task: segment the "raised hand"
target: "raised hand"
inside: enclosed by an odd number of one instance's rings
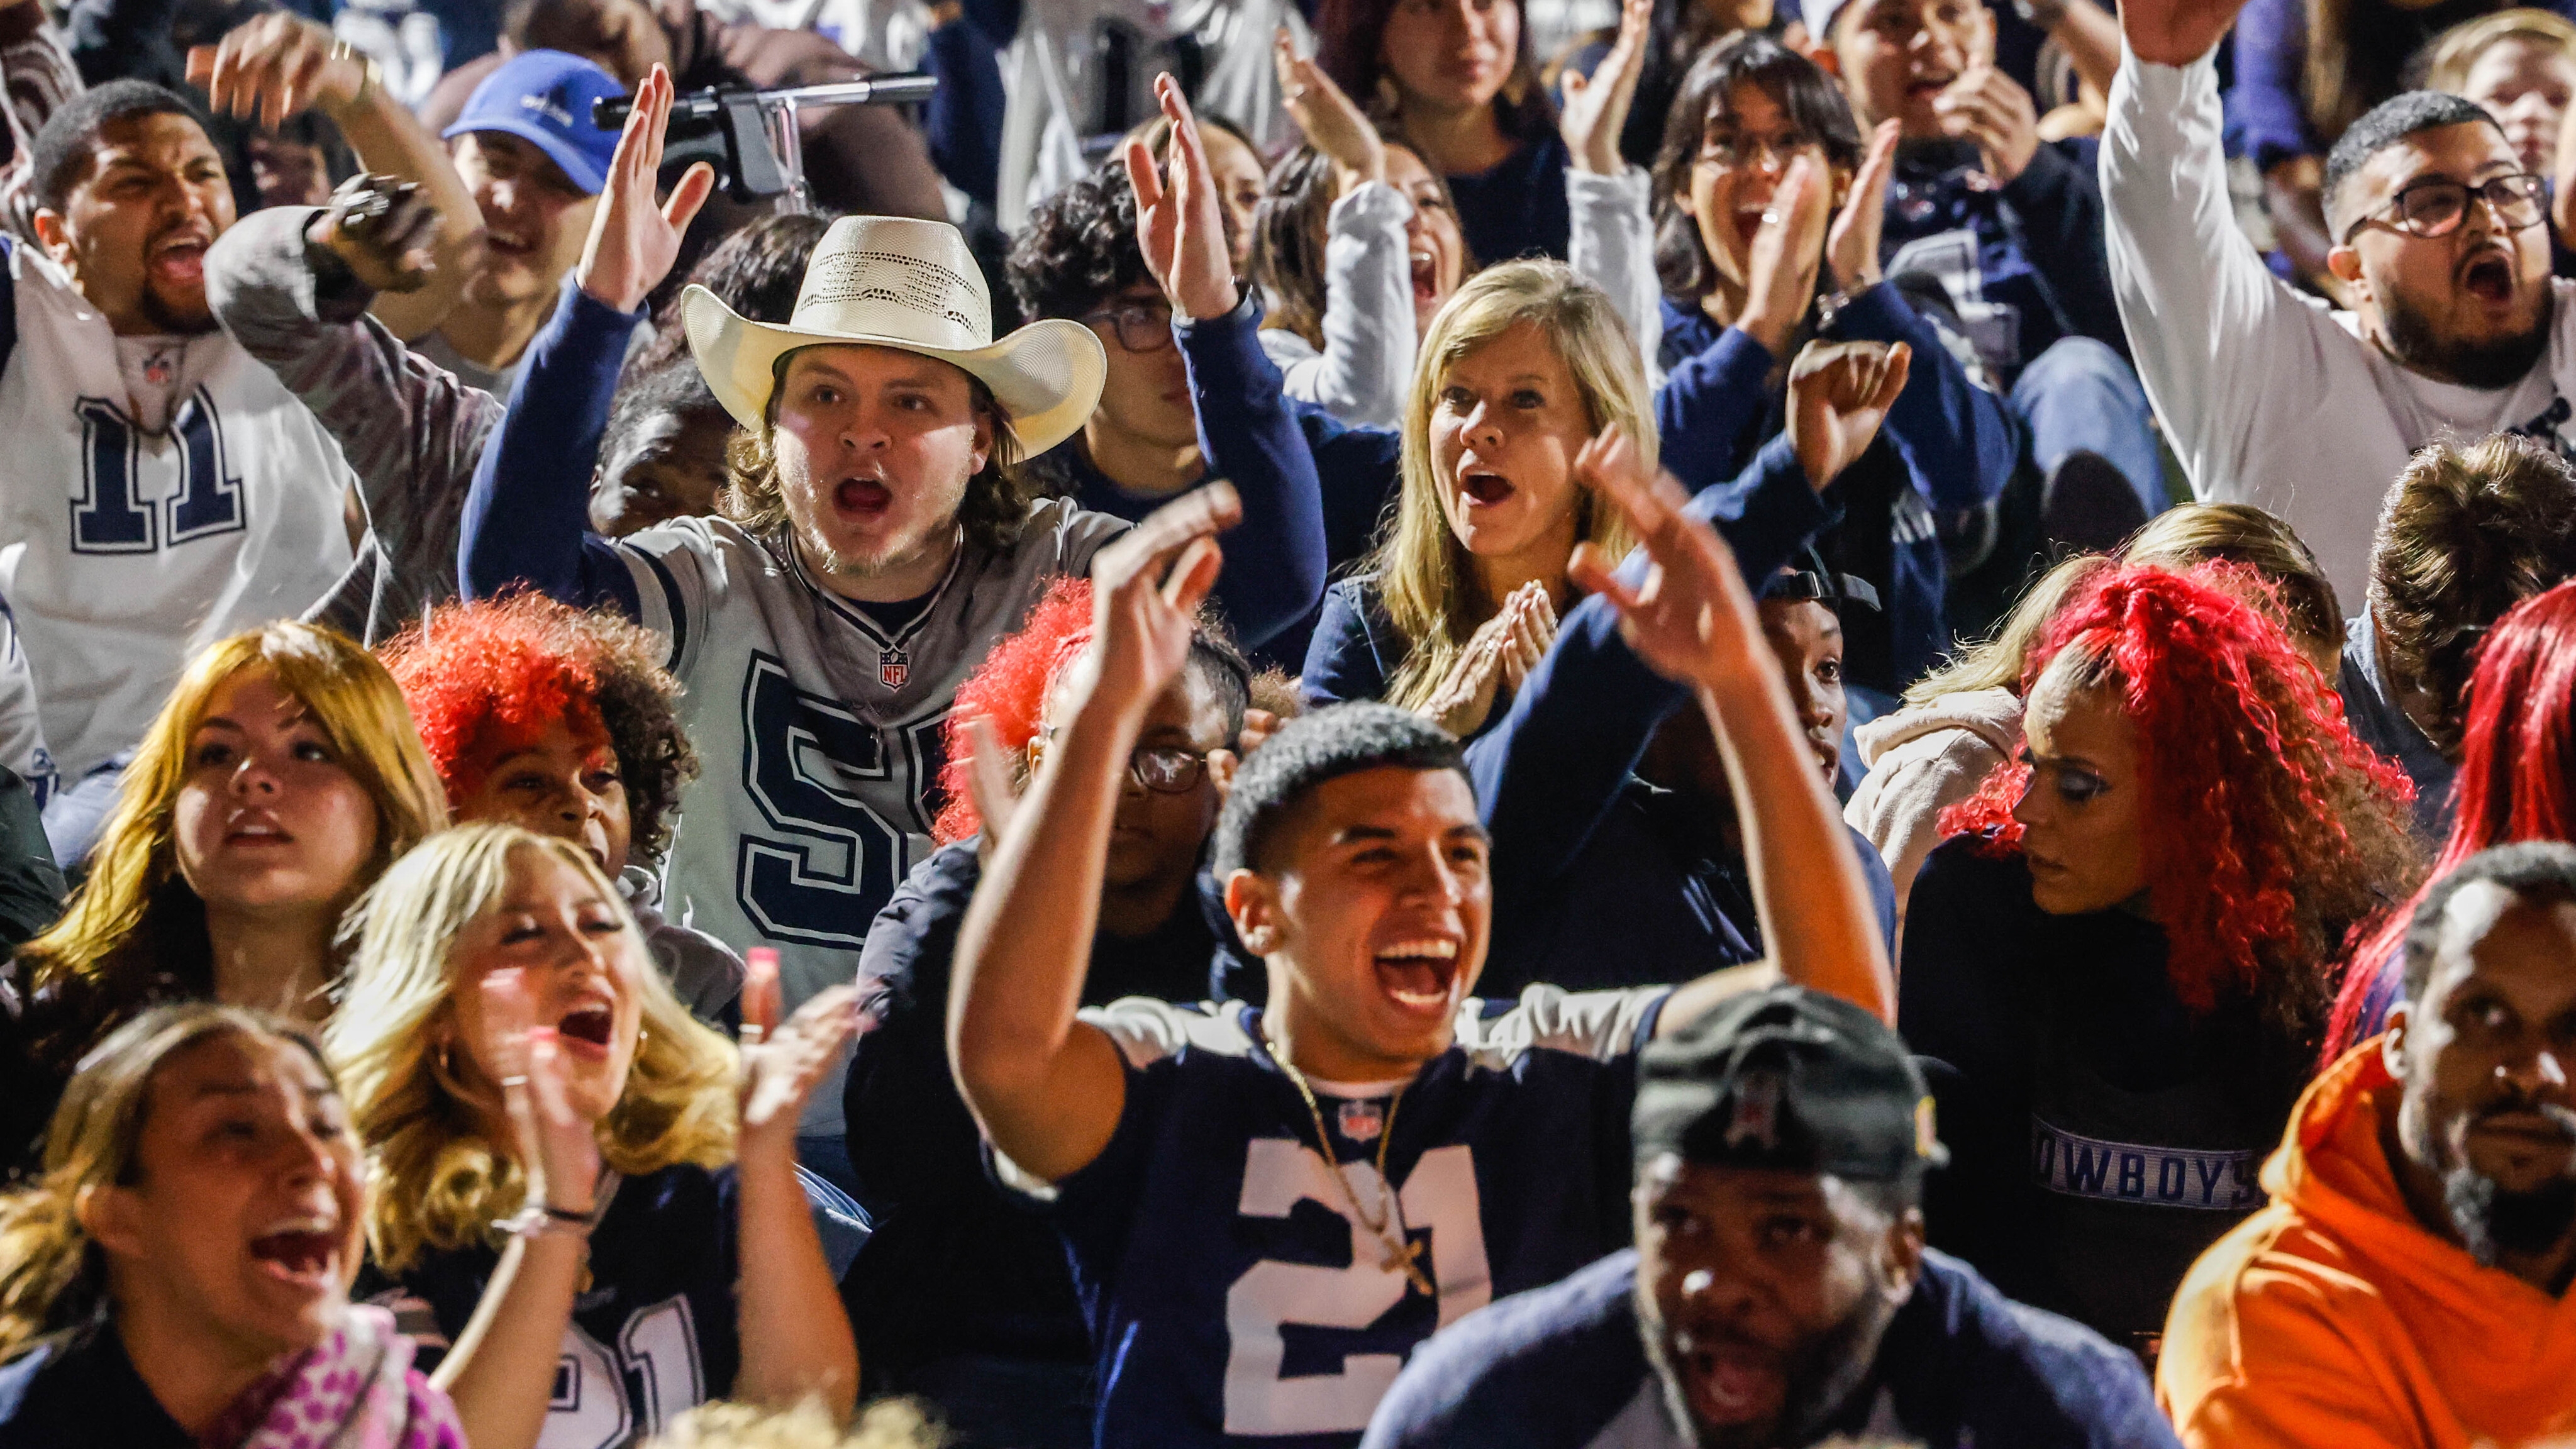
[[[862,1027],[857,987],[839,984],[821,991],[801,1006],[781,1027],[778,1023],[782,998],[775,951],[753,949],[742,1001],[738,1157],[746,1160],[765,1157],[769,1166],[794,1163],[795,1133],[806,1102],[814,1088],[829,1075],[842,1047]]]
[[[1820,492],[1865,452],[1904,385],[1910,370],[1911,349],[1906,343],[1850,342],[1810,342],[1793,361],[1789,382],[1789,427],[1793,448],[1812,487]]]
[[[1128,142],[1123,156],[1138,205],[1138,237],[1148,268],[1179,315],[1207,319],[1231,312],[1240,300],[1224,230],[1215,180],[1194,118],[1177,82],[1166,72],[1154,84],[1163,115],[1171,122],[1168,187],[1157,173],[1155,159],[1140,138]]]
[[[333,193],[330,205],[306,228],[307,245],[325,248],[350,270],[362,284],[375,291],[410,292],[423,285],[434,270],[440,217],[421,186],[390,177],[363,173],[345,180]]]
[[[1619,175],[1626,167],[1618,145],[1644,68],[1654,0],[1623,0],[1620,25],[1613,45],[1589,77],[1568,68],[1564,80],[1564,102],[1560,117],[1560,133],[1577,170],[1597,175]]]
[[[988,861],[1007,833],[1020,805],[1020,791],[1009,757],[988,719],[978,716],[965,721],[970,753],[967,761],[969,794],[980,821],[978,856]]]
[[[594,1127],[572,1108],[565,1083],[566,1066],[555,1028],[535,1026],[533,1002],[519,967],[490,971],[479,984],[506,1116],[516,1136],[516,1153],[528,1180],[527,1204],[585,1216],[592,1212],[601,1161]]]
[[[2186,65],[2210,53],[2229,30],[2246,0],[2122,0],[2118,8],[2120,24],[2131,51],[2143,62],[2176,66]]]
[[[639,89],[610,165],[577,272],[580,288],[594,299],[623,313],[635,310],[675,264],[684,232],[711,192],[716,174],[705,162],[691,166],[674,187],[667,201],[656,205],[655,186],[665,146],[665,129],[676,91],[667,69],[658,63]]]
[[[1138,716],[1179,674],[1187,660],[1198,608],[1214,585],[1223,560],[1214,536],[1241,520],[1241,503],[1232,485],[1221,481],[1195,489],[1164,505],[1093,557],[1094,629],[1092,642],[1075,666],[1091,697],[1104,697]]]
[[[1972,140],[1980,150],[1984,170],[1997,182],[2009,184],[2027,168],[2039,144],[2038,117],[2032,97],[2022,86],[1990,63],[1979,63],[1964,71],[1934,102],[1945,135]]]
[[[283,9],[260,15],[227,33],[217,44],[191,47],[186,58],[186,79],[206,90],[211,110],[273,128],[316,102],[329,107],[354,102],[369,76],[365,60],[337,43],[330,30]]]
[[[1825,174],[1815,158],[1802,154],[1792,159],[1763,214],[1749,251],[1746,305],[1735,326],[1776,355],[1781,353],[1814,302],[1816,277],[1821,262],[1828,210]]]
[[[1849,193],[1828,234],[1826,249],[1838,290],[1848,294],[1875,284],[1881,278],[1880,249],[1887,194],[1901,132],[1900,122],[1888,119],[1876,128],[1862,163],[1853,178]]]
[[[1545,641],[1532,648],[1533,629],[1541,631],[1546,642],[1553,639],[1555,628],[1553,609],[1542,588],[1534,582],[1515,590],[1492,616],[1474,632],[1418,712],[1462,739],[1482,726],[1496,702],[1499,687],[1509,682],[1514,688],[1545,653]],[[1546,610],[1545,625],[1535,625],[1527,617],[1534,608]]]
[[[1273,59],[1283,105],[1310,144],[1334,166],[1342,193],[1365,181],[1385,181],[1386,150],[1376,127],[1340,87],[1311,59],[1297,55],[1291,34],[1282,26],[1274,36]]]
[[[1621,635],[1644,662],[1667,677],[1706,689],[1750,670],[1776,668],[1762,639],[1753,597],[1729,548],[1710,525],[1686,514],[1687,490],[1646,461],[1615,426],[1595,437],[1577,457],[1576,474],[1603,502],[1626,517],[1650,564],[1645,579],[1633,589],[1618,579],[1611,559],[1593,543],[1579,544],[1569,570],[1575,581],[1619,610]]]
[[[1515,603],[1519,604],[1502,650],[1503,682],[1517,693],[1540,663],[1555,640],[1559,622],[1553,602],[1546,589],[1534,581],[1515,592]]]

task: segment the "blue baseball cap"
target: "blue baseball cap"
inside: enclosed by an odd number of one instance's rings
[[[588,59],[555,50],[531,50],[512,56],[475,87],[459,117],[441,133],[444,139],[470,132],[501,132],[521,138],[543,151],[585,195],[600,193],[620,135],[618,130],[601,128],[592,121],[594,101],[626,95],[626,89],[615,77]]]

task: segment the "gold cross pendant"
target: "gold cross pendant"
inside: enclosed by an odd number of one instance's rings
[[[1436,1289],[1418,1262],[1425,1245],[1407,1240],[1401,1246],[1387,1244],[1381,1267],[1385,1271],[1401,1271],[1424,1296],[1437,1297]]]

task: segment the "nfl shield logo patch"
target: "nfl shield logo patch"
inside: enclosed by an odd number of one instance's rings
[[[1339,1106],[1337,1126],[1342,1136],[1356,1142],[1375,1142],[1383,1132],[1384,1118],[1381,1106],[1376,1101],[1345,1100]]]
[[[901,689],[908,679],[909,671],[908,656],[903,650],[888,649],[880,652],[878,675],[881,685],[889,689]]]

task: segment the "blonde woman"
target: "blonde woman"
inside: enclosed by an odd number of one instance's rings
[[[648,1437],[694,1403],[726,1397],[785,1404],[813,1392],[844,1413],[856,1395],[856,1351],[794,1162],[796,1117],[852,1030],[853,992],[844,986],[818,994],[780,1028],[775,962],[757,963],[745,998],[743,1051],[689,1016],[656,969],[619,891],[579,845],[502,824],[474,824],[435,836],[389,870],[357,910],[347,1001],[326,1037],[373,1180],[365,1219],[372,1260],[361,1289],[387,1296],[418,1329],[477,1449],[600,1449]]]
[[[390,1449],[463,1449],[453,1406],[411,1365],[413,1350],[384,1309],[350,1305],[346,1289],[359,1258],[363,1166],[318,1045],[277,1018],[201,1001],[156,1006],[112,1033],[82,1065],[52,1122],[40,1178],[0,1202],[0,1445],[13,1449],[239,1449],[243,1445],[362,1444]]]
[[[54,927],[21,948],[0,974],[0,1166],[24,1159],[80,1056],[116,1025],[158,1001],[205,998],[315,1024],[328,1014],[339,958],[333,942],[342,913],[393,859],[446,821],[445,796],[391,675],[357,644],[330,630],[284,621],[219,642],[192,661],[141,742],[90,860],[91,874]]]

